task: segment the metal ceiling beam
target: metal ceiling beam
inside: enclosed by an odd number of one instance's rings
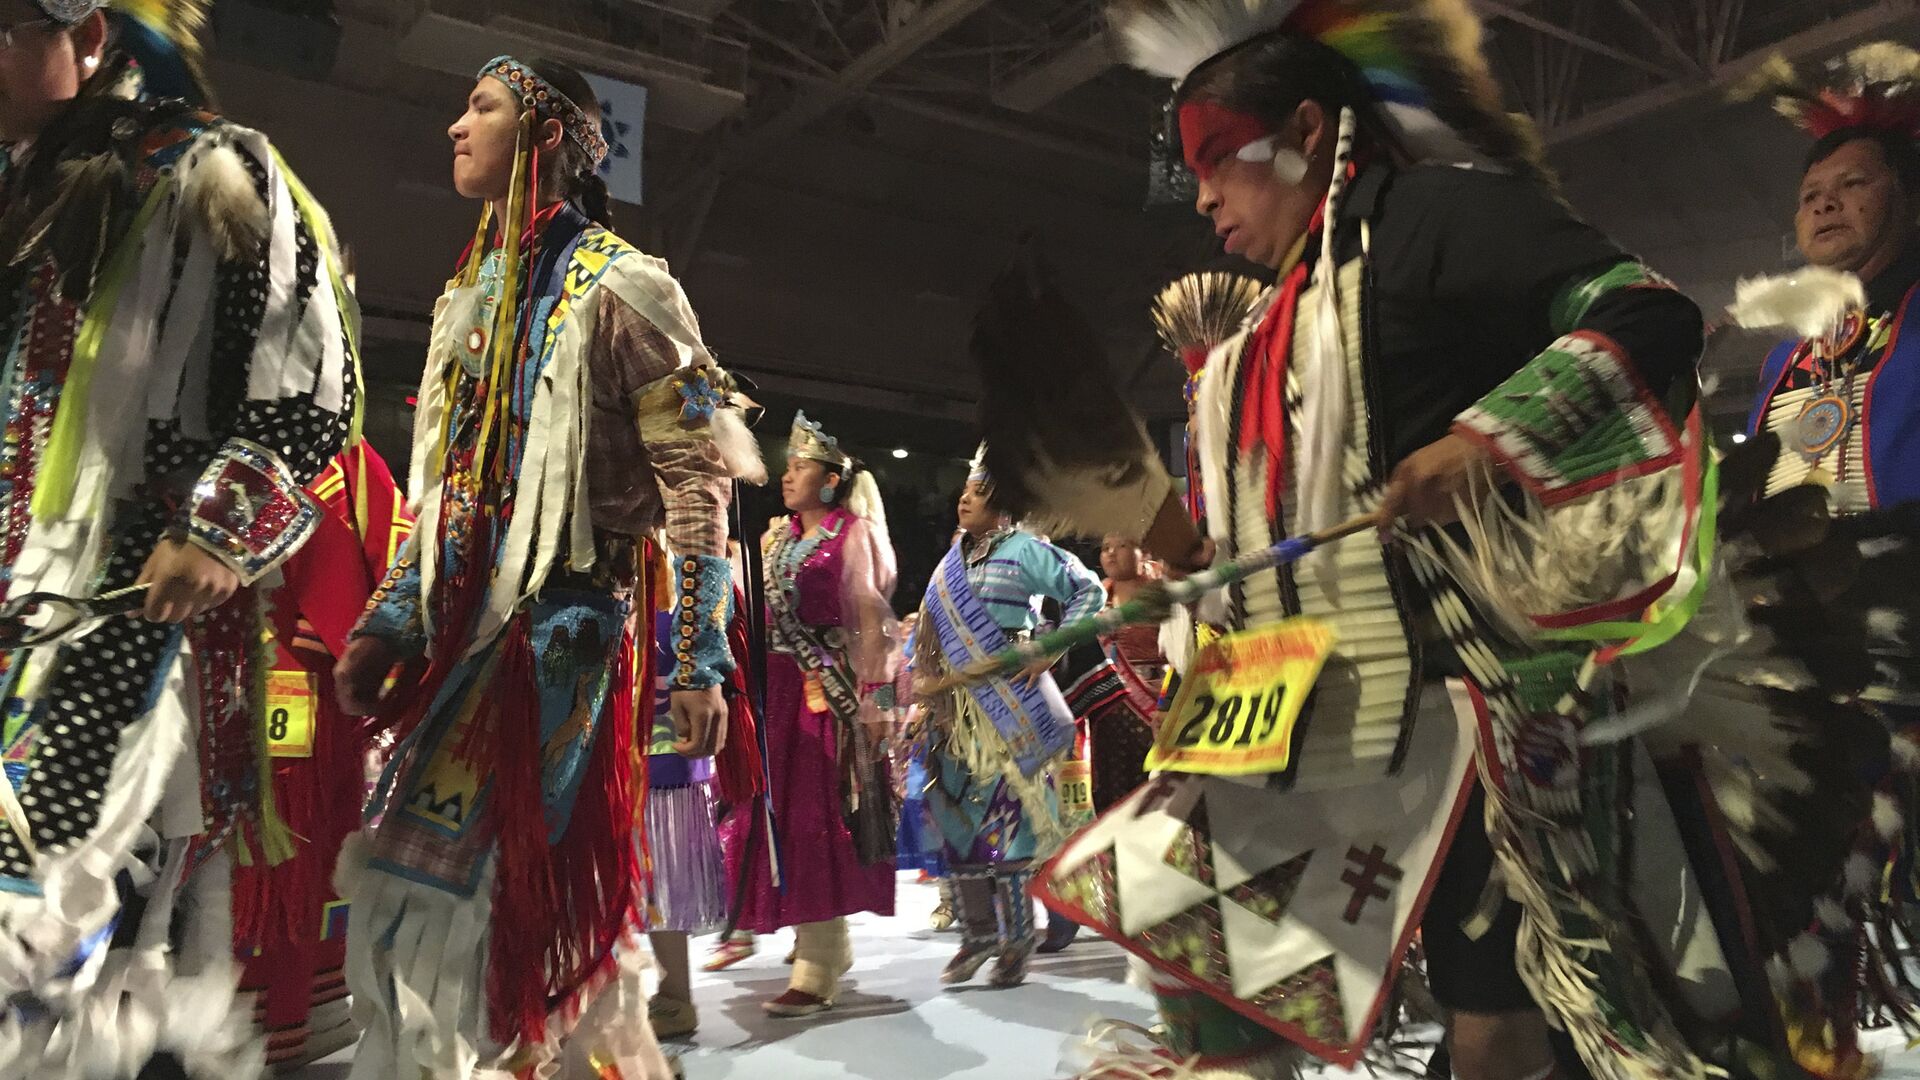
[[[1704,68],[1699,59],[1684,48],[1671,31],[1654,20],[1640,5],[1636,0],[1617,0],[1618,5],[1653,38],[1656,42],[1682,65],[1682,69],[1696,73],[1704,73]]]
[[[1590,137],[1644,116],[1651,112],[1681,104],[1709,94],[1725,93],[1778,53],[1791,61],[1829,51],[1913,20],[1920,10],[1917,0],[1883,0],[1879,4],[1795,34],[1716,68],[1709,78],[1651,89],[1597,110],[1544,133],[1548,145],[1558,145]]]
[[[932,3],[882,41],[853,60],[834,77],[814,84],[779,113],[728,142],[708,169],[724,173],[772,149],[863,92],[874,81],[984,7],[993,0],[940,0]],[[673,207],[698,191],[700,179],[695,176],[669,193],[662,208]]]
[[[1027,113],[1036,111],[1070,91],[1098,77],[1117,63],[1113,45],[1104,32],[1088,38],[1056,55],[1024,69],[994,87],[990,95],[995,104],[1013,111]]]
[[[1474,6],[1487,16],[1503,18],[1521,26],[1589,52],[1664,78],[1672,78],[1674,70],[1562,27],[1552,22],[1530,14],[1503,0],[1475,0]]]

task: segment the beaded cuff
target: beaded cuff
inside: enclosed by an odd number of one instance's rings
[[[733,609],[733,584],[731,562],[722,556],[680,556],[676,561],[678,592],[672,625],[674,665],[671,683],[673,689],[696,690],[718,686],[735,667],[726,633]]]
[[[350,640],[362,637],[375,637],[387,642],[405,656],[413,656],[424,652],[428,644],[421,609],[422,576],[411,555],[402,555],[394,564],[370,597],[366,608],[350,635]]]
[[[1663,406],[1654,399],[1619,346],[1604,335],[1584,331],[1564,336],[1455,420],[1455,431],[1481,444],[1546,506],[1561,503],[1630,477],[1644,475],[1679,463],[1682,449],[1679,434]]]
[[[244,585],[251,585],[283,562],[309,537],[319,523],[319,510],[277,453],[249,440],[230,438],[194,486],[185,514],[188,540],[217,557],[237,573]]]

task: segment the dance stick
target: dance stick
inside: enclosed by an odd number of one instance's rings
[[[941,677],[915,687],[920,696],[930,696],[946,690],[1003,677],[1129,625],[1156,624],[1164,620],[1175,605],[1191,603],[1212,592],[1226,588],[1260,572],[1298,561],[1323,545],[1382,526],[1378,513],[1358,516],[1324,530],[1283,540],[1268,547],[1178,580],[1149,582],[1134,600],[1044,634]]]
[[[136,613],[144,607],[148,584],[142,584],[108,592],[92,598],[76,598],[49,592],[36,592],[15,598],[0,606],[0,649],[15,649],[47,644],[64,638],[82,627],[101,619]],[[28,625],[26,620],[44,608],[52,612],[54,616],[47,625],[37,628]]]

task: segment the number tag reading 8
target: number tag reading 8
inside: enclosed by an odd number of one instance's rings
[[[1300,617],[1222,637],[1199,652],[1146,761],[1147,769],[1223,775],[1249,775],[1285,771],[1292,762],[1293,732],[1307,697],[1333,648],[1332,628],[1316,620]]]
[[[269,756],[279,758],[310,758],[314,750],[314,705],[311,678],[306,671],[275,670],[268,673],[265,699],[267,736]]]

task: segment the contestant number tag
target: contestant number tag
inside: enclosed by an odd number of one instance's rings
[[[265,699],[266,717],[266,731],[270,756],[282,758],[310,758],[314,749],[314,710],[311,678],[306,671],[273,670],[268,674]]]
[[[1091,770],[1087,762],[1079,759],[1068,759],[1060,764],[1055,771],[1055,781],[1063,813],[1071,817],[1086,817],[1090,819],[1094,809],[1092,794]]]
[[[1147,769],[1223,775],[1249,775],[1285,771],[1290,765],[1294,729],[1306,699],[1332,650],[1335,638],[1328,625],[1303,617],[1225,636],[1200,650],[1147,760]]]

